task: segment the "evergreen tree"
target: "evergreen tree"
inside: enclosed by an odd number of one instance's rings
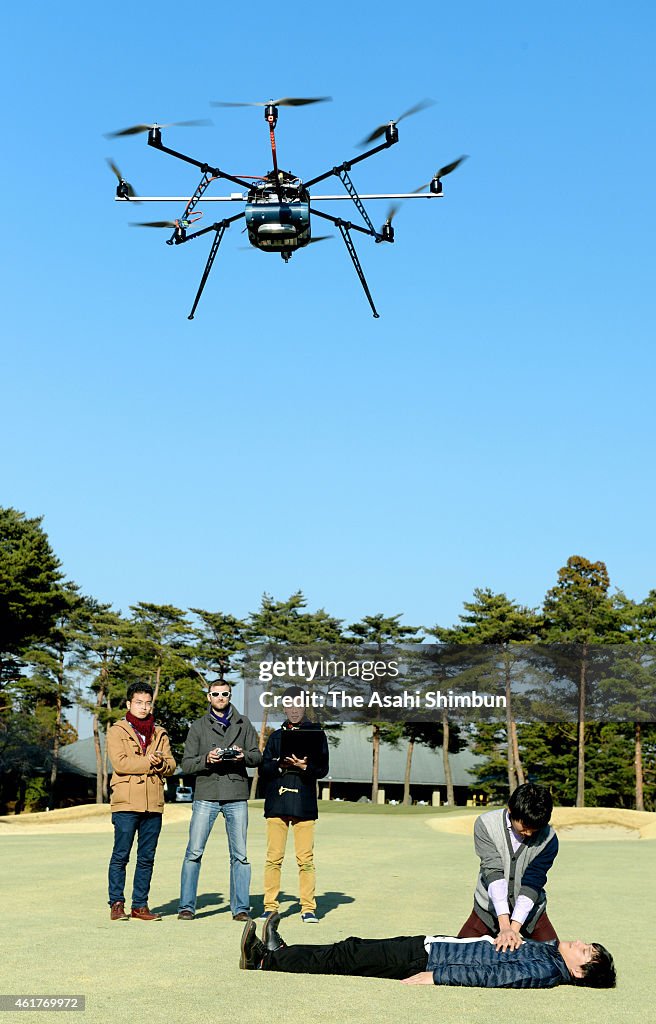
[[[87,613],[78,640],[80,648],[80,670],[87,676],[92,698],[82,704],[93,714],[92,724],[96,762],[96,803],[102,803],[108,800],[108,765],[107,748],[101,744],[101,736],[105,736],[108,726],[121,717],[128,676],[126,667],[129,657],[128,651],[134,646],[134,626],[118,612],[114,612],[109,604],[102,604],[92,599],[87,599]]]
[[[374,615],[366,616],[360,621],[348,626],[349,632],[359,644],[374,648],[378,661],[384,657],[386,647],[404,642],[419,643],[422,639],[418,637],[419,627],[404,626],[399,623],[402,613],[392,616],[385,616],[382,612]],[[393,743],[397,738],[397,730],[395,724],[384,721],[376,720],[371,723],[372,729],[372,781],[371,802],[377,804],[379,784],[380,741],[389,738]],[[381,675],[376,682],[382,685],[385,677]]]
[[[538,638],[541,630],[541,621],[537,613],[530,609],[519,605],[502,593],[495,594],[488,588],[476,588],[471,602],[464,602],[464,613],[459,616],[461,624],[451,629],[435,627],[430,632],[442,642],[463,645],[492,645],[499,649],[500,657],[498,670],[501,676],[506,700],[506,723],[505,734],[496,727],[486,726],[481,734],[480,741],[485,737],[488,742],[494,737],[494,742],[504,744],[506,749],[506,766],[508,791],[512,792],[525,778],[519,750],[511,687],[514,666],[522,655],[513,645],[534,643]]]
[[[576,807],[585,805],[585,729],[586,689],[591,661],[591,645],[622,641],[621,629],[616,611],[608,593],[610,581],[604,562],[592,562],[580,556],[572,556],[558,572],[558,583],[547,592],[544,603],[545,638],[548,643],[577,644],[581,647],[578,684]]]
[[[35,644],[28,649],[24,656],[31,669],[31,673],[22,686],[26,694],[33,694],[33,704],[50,748],[50,762],[48,792],[48,804],[50,808],[54,807],[54,792],[58,770],[60,747],[67,734],[63,712],[74,705],[79,696],[78,680],[75,673],[80,654],[79,645],[80,632],[88,614],[88,604],[80,595],[76,584],[66,584],[63,589],[65,604],[61,610],[46,640]]]

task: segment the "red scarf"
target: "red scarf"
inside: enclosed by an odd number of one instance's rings
[[[133,715],[129,710],[126,714],[126,719],[131,725],[136,733],[138,739],[143,753],[145,753],[147,748],[151,741],[155,726],[154,714],[150,713],[146,718],[140,719]]]

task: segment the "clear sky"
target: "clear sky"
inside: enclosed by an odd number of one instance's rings
[[[5,13],[2,195],[4,207],[0,503],[40,516],[66,572],[86,592],[121,609],[142,600],[245,614],[257,607],[263,590],[281,599],[301,587],[310,603],[350,622],[366,614],[403,612],[407,624],[452,624],[475,586],[487,586],[536,606],[570,554],[606,560],[613,583],[638,600],[655,584],[654,477],[654,6],[649,2],[419,4],[410,9],[383,2],[336,6],[183,7],[165,0],[156,4],[21,4]],[[471,157],[446,183],[444,201],[405,203],[397,217],[395,246],[355,241],[382,319],[373,320],[340,236],[283,260],[247,250],[238,226],[227,232],[195,321],[186,320],[209,246],[207,239],[172,249],[164,232],[131,230],[128,220],[178,217],[181,208],[114,204],[115,181],[103,160],[110,155],[141,194],[192,194],[200,175],[147,147],[145,135],[108,142],[102,133],[138,122],[213,117],[212,128],[170,129],[165,142],[240,175],[270,170],[267,130],[260,109],[210,109],[209,100],[265,100],[286,95],[332,95],[333,103],[279,112],[279,164],[306,179],[356,154],[358,139],[426,96],[436,105],[399,125],[400,144],[351,172],[360,191],[413,189],[462,152]],[[385,204],[369,206],[373,221],[383,223]]]

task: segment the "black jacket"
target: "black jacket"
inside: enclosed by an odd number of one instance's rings
[[[284,728],[288,728],[287,723],[271,734],[267,742],[260,771],[265,787],[265,798],[264,813],[265,817],[292,817],[302,820],[316,820],[318,816],[317,795],[317,780],[323,778],[329,771],[329,757],[327,740],[319,725],[304,719],[299,725],[300,729],[318,730],[322,732],[322,740],[321,753],[315,762],[309,761],[306,770],[302,772],[290,771],[281,772],[279,766],[281,746],[281,734]]]
[[[248,800],[250,785],[246,767],[259,767],[262,757],[259,749],[257,733],[248,718],[238,712],[231,704],[232,714],[228,727],[224,728],[208,713],[191,724],[185,745],[181,766],[183,775],[196,775],[194,800],[222,801]],[[215,747],[228,748],[234,744],[241,746],[245,756],[243,760],[222,762],[212,765],[207,764],[207,754]]]

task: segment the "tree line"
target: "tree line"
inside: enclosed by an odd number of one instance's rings
[[[371,720],[367,725],[372,746],[372,800],[377,800],[380,742],[406,746],[405,800],[409,803],[412,757],[417,743],[441,749],[449,803],[455,802],[449,755],[469,746],[478,756],[476,768],[477,789],[493,800],[503,800],[517,784],[530,779],[550,786],[556,802],[654,809],[656,802],[656,726],[641,713],[639,696],[652,686],[649,646],[656,642],[656,589],[639,603],[612,589],[605,563],[573,555],[559,571],[539,610],[526,607],[503,594],[479,587],[465,604],[456,625],[409,626],[401,623],[402,614],[375,613],[349,624],[321,609],[311,613],[301,590],[280,601],[265,592],[256,611],[243,618],[220,611],[138,602],[126,614],[81,592],[74,582],[67,579],[42,527],[42,521],[11,508],[0,508],[0,808],[53,805],[61,746],[77,738],[65,712],[79,705],[91,712],[97,768],[96,800],[108,800],[106,751],[101,739],[109,726],[124,714],[124,694],[131,681],[149,682],[154,687],[157,719],[167,730],[179,758],[189,724],[206,711],[206,682],[235,676],[245,649],[256,642],[276,648],[322,644],[359,644],[376,653],[396,644],[495,645],[499,652],[496,663],[507,697],[505,722],[464,726],[443,710],[440,721],[391,722]],[[528,645],[578,644],[579,702],[576,723],[524,722],[513,707],[511,682],[519,646]],[[634,704],[629,687],[623,722],[586,722],[586,686],[594,668],[594,649],[603,644],[626,645],[626,678],[635,682]],[[270,727],[263,711],[260,740],[263,747]]]

